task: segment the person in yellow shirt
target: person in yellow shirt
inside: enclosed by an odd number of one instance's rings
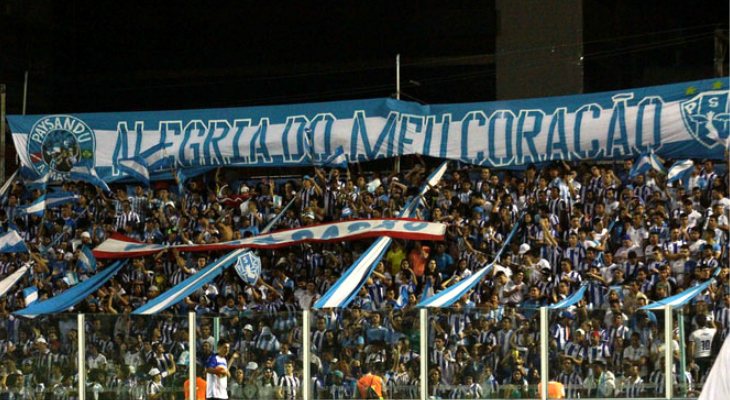
[[[406,259],[406,254],[401,243],[397,240],[393,240],[392,244],[388,252],[385,257],[385,259],[391,267],[391,274],[394,276],[398,274],[401,270],[402,266],[402,262]]]

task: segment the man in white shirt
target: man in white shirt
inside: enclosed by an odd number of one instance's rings
[[[521,271],[519,271],[513,275],[513,279],[506,284],[504,288],[502,300],[503,304],[509,303],[520,304],[523,302],[525,294],[527,293],[527,286],[524,282],[524,273]]]
[[[689,353],[693,355],[695,363],[697,364],[700,370],[698,375],[703,376],[706,370],[711,367],[712,345],[716,333],[716,329],[707,326],[707,316],[698,315],[695,319],[698,329],[692,332],[689,339]]]
[[[207,374],[206,387],[206,399],[211,400],[228,399],[227,388],[227,381],[230,376],[226,357],[230,350],[230,344],[221,340],[218,344],[218,353],[210,356],[205,365]]]

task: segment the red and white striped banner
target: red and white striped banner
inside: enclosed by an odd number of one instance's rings
[[[206,251],[229,250],[240,248],[257,248],[272,249],[290,246],[308,242],[316,242],[320,243],[350,241],[376,237],[387,237],[401,239],[433,241],[444,241],[445,225],[413,219],[400,219],[367,219],[337,222],[284,230],[233,241],[201,245],[197,244],[189,245],[164,245],[143,243],[119,234],[115,234],[109,239],[100,244],[93,252],[96,259],[115,259],[136,257],[150,255],[171,248],[175,248],[182,252],[197,252]]]

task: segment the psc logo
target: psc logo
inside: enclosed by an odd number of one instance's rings
[[[685,125],[691,134],[700,142],[707,147],[711,148],[719,144],[718,140],[713,138],[727,138],[728,134],[728,111],[730,104],[728,100],[729,91],[709,91],[700,94],[689,100],[680,103],[681,114]]]
[[[52,115],[41,118],[33,125],[29,133],[28,158],[36,172],[43,175],[49,169],[54,172],[61,174],[68,174],[73,167],[79,164],[94,165],[95,143],[94,131],[84,121],[69,115]]]

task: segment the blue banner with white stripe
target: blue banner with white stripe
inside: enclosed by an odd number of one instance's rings
[[[122,260],[114,263],[90,278],[77,285],[70,288],[65,291],[46,300],[37,302],[23,309],[14,312],[13,314],[23,316],[31,317],[62,312],[74,306],[85,299],[107,282],[121,270],[127,262],[127,260]]]
[[[120,161],[142,157],[149,167],[150,179],[169,177],[170,165],[199,172],[221,166],[308,166],[324,162],[341,146],[347,161],[352,163],[412,154],[418,154],[485,166],[504,167],[557,160],[593,160],[633,158],[652,148],[663,159],[678,159],[689,153],[699,158],[723,158],[722,139],[728,138],[728,78],[722,78],[667,85],[561,97],[459,104],[426,105],[391,99],[376,99],[260,107],[144,112],[128,112],[63,115],[8,115],[14,142],[23,166],[41,174],[49,171],[55,176],[66,176],[77,164],[95,168],[103,181],[111,181],[128,175]]]
[[[444,307],[448,307],[457,301],[462,297],[473,287],[477,284],[492,270],[494,263],[499,261],[500,256],[510,243],[516,232],[524,216],[521,216],[515,224],[505,240],[503,244],[496,254],[493,262],[477,271],[477,272],[442,291],[430,297],[421,300],[417,307],[429,307],[433,308]]]

